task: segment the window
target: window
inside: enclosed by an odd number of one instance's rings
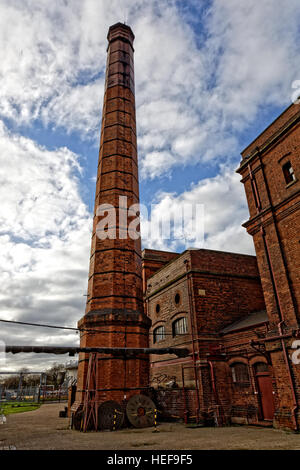
[[[156,313],[158,314],[160,311],[160,304],[157,304],[156,307]]]
[[[288,184],[296,180],[293,168],[290,162],[288,162],[284,164],[282,168],[283,169],[283,173],[285,178],[286,184]]]
[[[264,373],[269,372],[269,369],[267,364],[265,363],[256,363],[254,366],[256,374],[257,373]]]
[[[186,334],[187,332],[187,319],[184,317],[183,317],[173,322],[172,327],[173,337],[178,336],[176,335]]]
[[[231,364],[231,368],[233,383],[248,386],[250,383],[249,374],[247,365],[243,363],[236,363],[232,365]]]
[[[178,292],[175,296],[175,300],[174,298],[175,302],[176,305],[177,303],[177,306],[180,302],[181,298],[179,293]]]
[[[163,326],[158,326],[153,332],[153,342],[156,343],[161,341],[165,339],[165,327]]]

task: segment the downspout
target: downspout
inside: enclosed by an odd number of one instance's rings
[[[214,396],[216,404],[217,404],[217,424],[218,426],[223,424],[223,418],[222,420],[220,411],[222,407],[221,406],[219,398],[216,387],[214,371],[214,369],[212,361],[208,361],[208,364],[210,369],[210,373],[213,391]]]
[[[289,380],[291,385],[292,390],[293,402],[294,407],[293,405],[292,413],[295,431],[298,431],[298,427],[296,414],[298,409],[298,405],[297,398],[293,381],[291,370],[287,353],[285,344],[283,339],[281,339],[281,341],[284,357],[288,372],[289,376]],[[282,335],[282,325],[283,321],[278,324],[278,327],[279,331]]]
[[[184,368],[182,364],[182,387],[183,391],[184,405],[184,421],[186,425],[188,421],[187,418],[187,413],[188,415],[187,407],[186,392],[185,387],[184,372]]]
[[[196,390],[197,405],[196,416],[196,420],[197,424],[199,423],[200,411],[200,403],[199,388],[196,363],[194,339],[194,312],[190,282],[189,269],[189,265],[188,260],[185,260],[187,276],[188,290],[190,305],[191,313],[190,318],[191,316],[191,322],[192,344],[193,366],[194,371],[194,375]]]

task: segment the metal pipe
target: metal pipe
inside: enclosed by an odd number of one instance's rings
[[[188,415],[187,407],[186,392],[185,388],[184,371],[184,366],[182,366],[182,385],[184,401],[184,421],[186,425],[188,421],[187,418],[187,413]]]
[[[264,338],[256,340],[252,340],[250,341],[250,345],[253,344],[258,344],[266,342],[270,342],[278,340],[285,339],[293,337],[293,334],[291,333],[289,334],[279,335],[266,338]]]
[[[259,213],[261,210],[261,203],[257,186],[255,177],[253,174],[250,163],[248,166],[249,173],[252,189],[254,193],[254,197],[255,203],[257,209],[257,213]]]
[[[294,385],[290,366],[286,349],[286,346],[283,339],[281,341],[284,358],[286,365],[288,373],[289,379],[289,381],[291,385],[293,400],[293,406],[292,413],[294,425],[295,430],[298,431],[298,427],[296,413],[298,409],[298,405],[297,398]],[[278,325],[279,332],[282,334],[282,323],[284,322],[280,322]]]
[[[24,371],[20,372],[16,371],[10,371],[6,372],[0,371],[0,375],[21,375],[19,374],[26,375],[40,375],[45,373],[43,372],[28,372]]]
[[[151,390],[152,387],[131,387],[124,389],[123,387],[121,388],[109,388],[93,389],[89,389],[89,391],[96,392],[96,391],[98,392],[117,391],[123,391],[144,390]],[[84,392],[88,391],[88,389],[77,389],[77,392]]]
[[[41,346],[15,346],[5,345],[5,352],[14,354],[23,353],[37,353],[60,354],[65,354],[69,353],[70,357],[81,352],[86,353],[93,353],[126,355],[135,357],[136,354],[155,354],[157,355],[174,354],[179,357],[187,357],[189,354],[189,350],[185,348],[176,348],[172,347],[166,348],[125,348],[95,347],[91,348],[69,347]]]
[[[196,364],[194,338],[194,312],[192,296],[191,287],[190,285],[189,266],[188,260],[183,261],[186,265],[188,290],[189,298],[191,309],[191,316],[190,314],[191,322],[192,344],[193,365],[194,369],[194,375],[196,390],[197,405],[196,416],[196,420],[197,424],[199,423],[200,411],[200,402],[199,389],[197,371]],[[199,350],[198,352],[198,360],[199,358]]]
[[[216,403],[217,403],[217,411],[218,417],[217,419],[218,425],[223,424],[223,420],[220,415],[220,411],[222,408],[221,403],[220,405],[219,397],[217,392],[215,380],[214,369],[212,361],[208,361],[208,366],[209,364],[211,378],[213,391]],[[221,422],[218,421],[220,420]]]

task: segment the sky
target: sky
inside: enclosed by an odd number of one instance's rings
[[[277,0],[122,0],[0,0],[0,264],[1,268],[0,299],[2,319],[75,327],[83,314],[85,306],[95,183],[98,155],[108,27],[119,21],[130,25],[134,32],[137,123],[141,203],[149,207],[155,203],[155,211],[175,212],[185,203],[202,204],[204,208],[204,248],[254,254],[253,241],[241,225],[249,217],[243,186],[235,171],[240,161],[240,152],[291,103],[292,83],[300,78],[300,0],[290,0],[282,7]],[[59,345],[78,345],[78,335],[71,331],[7,325],[0,322],[0,340],[8,344]],[[30,354],[5,357],[0,370],[17,370],[24,366],[33,369],[48,367],[55,361],[64,362],[70,358]],[[192,245],[189,240],[153,240],[151,236],[143,239],[143,247],[181,251]]]

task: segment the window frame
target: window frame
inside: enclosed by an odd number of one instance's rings
[[[286,185],[289,185],[296,181],[296,178],[294,170],[292,165],[290,161],[286,161],[282,166],[282,170],[284,177]]]
[[[188,333],[188,326],[187,317],[183,316],[181,316],[173,321],[172,324],[172,334],[173,338],[184,335]],[[186,331],[180,332],[176,332],[176,325],[178,325],[181,320],[184,325],[184,330]]]
[[[158,325],[153,331],[153,344],[155,344],[165,340],[166,338],[166,336],[165,325]],[[160,330],[163,332],[161,333],[160,334],[160,339],[158,339],[158,330]]]
[[[243,362],[237,361],[231,364],[230,365],[231,373],[233,384],[236,386],[249,387],[250,385],[250,373],[248,365]],[[243,371],[243,372],[237,370],[237,365],[241,370],[241,365],[244,370]]]

